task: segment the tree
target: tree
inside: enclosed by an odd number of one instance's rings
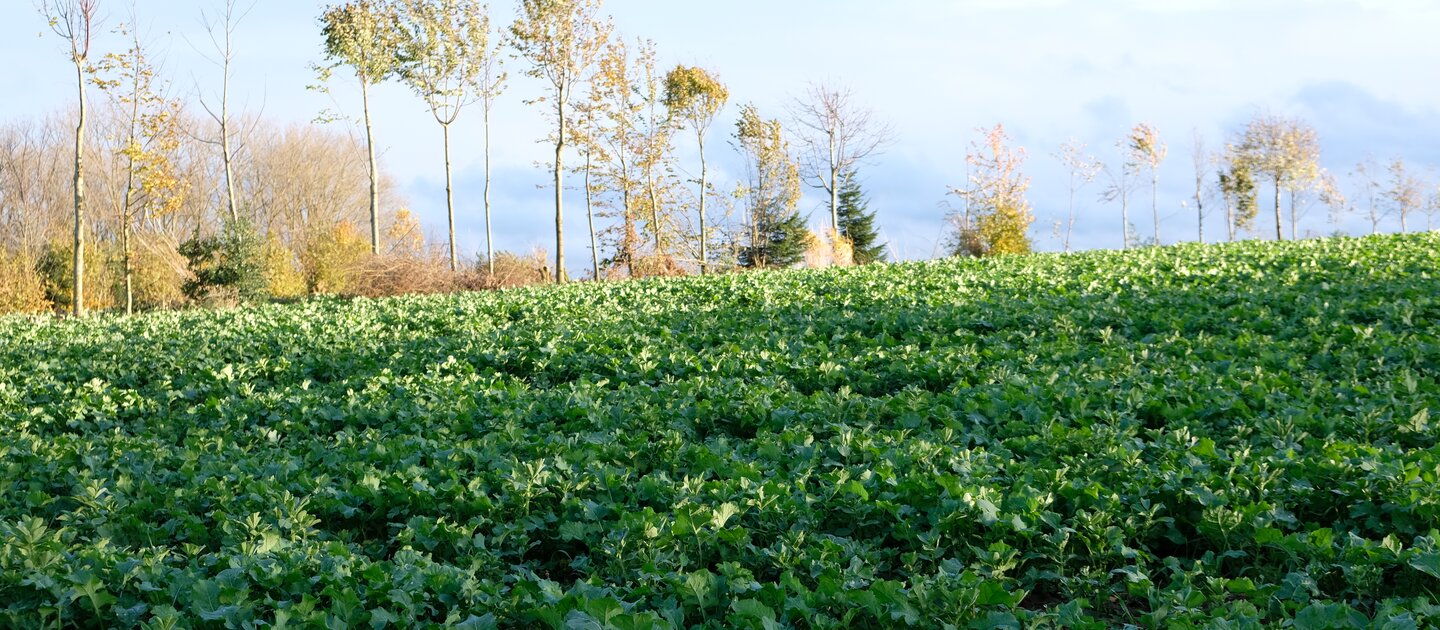
[[[1237,229],[1250,229],[1258,213],[1257,192],[1250,163],[1239,152],[1233,145],[1228,148],[1227,156],[1218,176],[1220,189],[1226,204],[1226,221],[1229,240],[1234,242]]]
[[[161,92],[164,86],[158,83],[154,67],[135,29],[122,26],[116,31],[131,40],[129,49],[122,53],[107,54],[97,65],[97,84],[112,96],[122,113],[124,128],[117,153],[124,165],[125,181],[122,194],[116,205],[121,239],[123,288],[126,315],[134,312],[134,256],[132,237],[136,220],[148,212],[159,217],[178,209],[185,201],[189,186],[176,172],[172,157],[180,147],[179,103],[167,99]]]
[[[699,247],[700,271],[702,275],[708,273],[709,262],[706,205],[708,193],[705,143],[707,132],[728,99],[728,89],[715,75],[702,68],[679,65],[667,75],[665,83],[665,106],[673,118],[689,126],[696,136],[701,166],[698,197],[699,211]]]
[[[1292,189],[1309,185],[1318,175],[1319,148],[1318,137],[1312,128],[1302,121],[1268,114],[1259,114],[1249,122],[1238,143],[1238,148],[1254,173],[1263,174],[1269,177],[1274,189],[1274,209],[1277,240],[1283,240],[1283,222],[1280,202],[1282,189]]]
[[[84,172],[86,117],[87,113],[85,83],[92,71],[89,61],[93,31],[97,27],[98,0],[44,0],[38,7],[41,13],[48,21],[53,32],[67,43],[76,74],[78,99],[78,113],[75,135],[73,187],[74,228],[73,233],[72,312],[76,317],[85,315],[84,290],[86,204]]]
[[[452,271],[458,270],[458,257],[455,239],[454,196],[450,155],[450,128],[463,108],[475,99],[473,88],[484,65],[483,59],[489,50],[490,25],[486,7],[477,0],[402,0],[397,22],[398,60],[397,71],[402,80],[425,101],[436,121],[442,128],[450,265]]]
[[[989,256],[1027,253],[1032,249],[1027,231],[1035,219],[1025,196],[1030,180],[1019,172],[1026,153],[1023,148],[1013,149],[1008,147],[1009,139],[1001,124],[987,130],[979,130],[986,135],[983,143],[974,143],[966,158],[970,173],[966,188],[952,188],[950,193],[965,199],[967,212],[965,217],[950,217],[953,228],[949,249],[952,255]]]
[[[1130,194],[1135,190],[1137,178],[1139,174],[1140,164],[1133,159],[1133,153],[1128,150],[1127,141],[1123,140],[1116,144],[1125,152],[1123,160],[1118,169],[1112,169],[1108,164],[1102,168],[1109,181],[1109,185],[1102,191],[1100,199],[1105,202],[1119,201],[1121,205],[1122,223],[1122,249],[1128,249],[1135,238],[1128,214],[1128,203]]]
[[[1380,183],[1378,179],[1379,166],[1368,156],[1366,159],[1356,164],[1351,173],[1352,179],[1356,181],[1366,204],[1366,215],[1372,226],[1372,234],[1378,234],[1380,221],[1383,217],[1380,204],[1378,202],[1380,194]]]
[[[484,154],[485,163],[484,170],[483,204],[484,208],[486,236],[486,259],[488,272],[493,277],[495,273],[495,255],[493,247],[491,192],[492,177],[491,160],[491,114],[495,101],[504,90],[509,75],[503,70],[500,51],[503,42],[497,41],[494,46],[483,51],[483,56],[479,61],[480,68],[474,79],[478,81],[473,87],[482,109]]]
[[[1167,148],[1161,141],[1154,127],[1146,123],[1140,123],[1135,126],[1127,139],[1129,156],[1130,161],[1150,171],[1152,187],[1152,211],[1155,245],[1161,245],[1160,218],[1158,212],[1158,167],[1167,155]]]
[[[1398,216],[1402,233],[1408,232],[1408,219],[1409,215],[1422,209],[1425,202],[1422,182],[1409,172],[1403,159],[1395,158],[1388,167],[1391,177],[1388,188],[1384,191],[1383,195],[1390,208],[1390,212]]]
[[[885,244],[877,242],[879,237],[875,225],[876,214],[868,209],[868,202],[860,185],[856,171],[848,170],[842,178],[839,194],[839,215],[840,234],[849,240],[853,251],[854,264],[862,265],[886,261]]]
[[[243,11],[238,10],[237,0],[224,0],[222,16],[212,17],[202,11],[202,17],[218,57],[215,61],[221,71],[221,89],[219,111],[214,111],[202,97],[201,105],[219,127],[219,139],[211,143],[221,147],[225,200],[230,222],[235,223],[240,219],[237,205],[234,168],[234,155],[231,142],[232,135],[229,111],[229,90],[232,73],[231,68],[234,57],[233,37],[238,25],[242,21],[254,4]]]
[[[1067,168],[1069,173],[1069,194],[1068,217],[1065,223],[1063,242],[1064,251],[1069,252],[1071,248],[1071,238],[1076,220],[1075,196],[1083,188],[1093,182],[1104,166],[1095,158],[1086,154],[1084,144],[1072,141],[1062,145],[1061,150],[1056,156]]]
[[[1204,232],[1205,202],[1212,192],[1207,183],[1209,170],[1213,164],[1213,159],[1206,149],[1204,139],[1197,128],[1193,133],[1192,154],[1192,162],[1194,169],[1194,189],[1193,198],[1197,214],[1197,240],[1201,243],[1205,242]]]
[[[371,252],[376,255],[380,254],[379,187],[369,95],[370,86],[379,84],[395,72],[396,66],[397,32],[397,14],[392,5],[376,0],[355,0],[346,4],[328,7],[321,16],[322,33],[325,39],[325,55],[336,65],[347,65],[354,70],[361,87],[363,119],[368,157]]]
[[[799,167],[791,155],[779,120],[763,120],[754,105],[743,106],[734,139],[746,162],[747,182],[740,193],[746,198],[747,222],[747,238],[738,255],[740,265],[751,268],[788,267],[801,261],[809,244],[810,234],[797,210],[801,183]]]
[[[792,115],[796,122],[802,149],[804,172],[813,187],[821,189],[829,195],[833,231],[839,231],[838,192],[843,172],[852,170],[887,144],[892,134],[891,127],[876,120],[872,111],[855,104],[850,89],[812,83],[792,105]]]
[[[612,193],[618,195],[618,205],[612,203],[613,215],[619,219],[619,225],[608,231],[615,251],[610,263],[624,268],[628,277],[637,277],[640,252],[638,201],[643,175],[638,166],[643,159],[644,143],[638,128],[645,104],[635,87],[634,68],[630,48],[624,40],[608,42],[598,60],[598,68],[591,82],[589,100],[582,108],[582,113],[591,124],[581,139],[597,145],[587,151],[604,158],[605,165],[600,171]]]
[[[549,99],[555,114],[555,158],[553,163],[556,227],[556,245],[555,278],[557,282],[565,282],[563,218],[563,154],[567,139],[567,114],[575,98],[574,89],[585,80],[589,68],[594,65],[611,31],[610,22],[597,17],[601,0],[521,0],[518,19],[510,26],[511,41],[520,55],[532,64],[526,75],[546,81],[551,89]]]

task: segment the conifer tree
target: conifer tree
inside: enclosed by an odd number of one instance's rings
[[[844,174],[838,195],[839,204],[836,211],[840,228],[840,233],[850,241],[855,263],[861,265],[877,262],[884,262],[886,258],[884,243],[879,243],[875,223],[875,213],[868,209],[868,202],[859,184],[857,174],[853,169]]]
[[[743,107],[735,136],[738,146],[746,158],[749,184],[744,188],[748,215],[746,244],[739,253],[740,264],[745,267],[790,267],[802,260],[811,238],[803,217],[798,214],[797,207],[800,197],[800,179],[799,168],[792,156],[778,120],[762,120],[753,104]]]

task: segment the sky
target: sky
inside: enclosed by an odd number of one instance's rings
[[[1069,177],[1056,156],[1064,142],[1084,143],[1091,154],[1118,167],[1118,142],[1140,121],[1156,126],[1170,153],[1158,172],[1162,242],[1196,239],[1192,148],[1197,137],[1214,152],[1260,112],[1302,117],[1320,134],[1323,164],[1351,192],[1350,174],[1357,161],[1403,159],[1431,182],[1440,181],[1440,50],[1432,38],[1440,29],[1440,2],[1427,0],[730,0],[606,0],[619,36],[654,40],[661,67],[698,64],[718,74],[732,96],[707,145],[712,181],[732,186],[741,162],[728,141],[741,104],[754,103],[765,117],[787,120],[793,101],[813,82],[844,88],[895,130],[890,144],[861,168],[862,181],[894,258],[928,258],[940,254],[949,189],[965,184],[965,155],[984,129],[1003,123],[1015,146],[1024,147],[1036,222],[1030,234],[1038,250],[1060,249],[1051,225],[1069,212]],[[302,0],[240,0],[254,4],[237,27],[232,92],[236,108],[282,122],[306,125],[327,108],[359,116],[358,90],[342,71],[329,96],[307,90],[322,52],[316,17],[327,3]],[[524,62],[512,60],[510,86],[492,113],[496,248],[520,251],[553,244],[553,199],[549,184],[546,112],[524,102],[543,94],[543,84],[520,75]],[[372,109],[381,160],[435,242],[444,238],[445,214],[439,128],[420,99],[398,83],[377,88]],[[28,0],[0,0],[0,56],[14,60],[0,74],[0,121],[42,116],[69,106],[74,91],[65,53]],[[216,13],[223,0],[134,0],[142,34],[164,57],[167,74],[184,92],[213,94],[219,86],[202,12]],[[472,107],[453,126],[459,251],[464,255],[484,250],[481,112]],[[1119,248],[1121,225],[1119,204],[1100,202],[1100,181],[1077,192],[1074,248]],[[578,272],[589,258],[582,205],[567,203],[567,259]],[[1370,224],[1358,215],[1336,227],[1318,205],[1302,218],[1301,233],[1368,232]],[[1154,233],[1147,189],[1131,206],[1132,223],[1141,236]],[[820,192],[809,189],[800,207],[818,229],[829,218]],[[676,138],[682,169],[698,170],[698,159],[689,133]],[[491,0],[494,23],[505,26],[515,18],[515,0]],[[129,3],[103,0],[108,24],[128,20]],[[1204,220],[1207,239],[1224,232],[1221,210]],[[96,50],[120,48],[118,37],[99,39]],[[1399,229],[1393,216],[1381,229]]]

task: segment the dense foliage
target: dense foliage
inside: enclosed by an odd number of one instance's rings
[[[849,239],[853,252],[854,263],[862,265],[886,261],[886,243],[880,242],[876,223],[876,212],[869,210],[867,198],[859,184],[856,172],[851,170],[844,175],[838,194],[838,204],[837,213],[841,234]]]
[[[450,623],[473,627],[962,627],[1265,626],[1414,628],[1440,622],[1440,421],[1440,235],[1424,235],[946,261],[378,300],[321,300],[292,305],[59,322],[0,317],[0,626],[408,626]]]

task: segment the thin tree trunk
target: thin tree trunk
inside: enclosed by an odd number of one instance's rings
[[[121,228],[122,232],[122,253],[123,275],[125,295],[125,309],[126,315],[133,315],[134,311],[133,286],[133,271],[131,241],[131,227],[127,218]]]
[[[449,133],[449,124],[442,124],[446,195],[449,241],[450,268],[452,272],[458,271],[458,258],[456,248],[454,202],[451,169]]]
[[[1122,189],[1120,196],[1122,204],[1122,250],[1126,250],[1129,248],[1130,240],[1128,213],[1128,194]],[[1122,187],[1126,185],[1122,182]]]
[[[1290,240],[1300,240],[1299,231],[1300,233],[1300,217],[1297,217],[1295,211],[1295,190],[1290,191]]]
[[[223,76],[220,121],[222,159],[224,172],[228,213],[232,222],[238,222],[238,212],[235,192],[229,129],[228,107],[230,49],[229,44],[230,36],[227,27],[225,59],[223,63]]]
[[[131,241],[131,218],[130,209],[133,201],[134,189],[134,160],[133,155],[128,159],[127,170],[127,181],[120,214],[121,230],[123,279],[125,295],[125,309],[126,315],[133,315],[134,310],[133,289],[133,265]],[[130,140],[132,147],[135,141],[133,135]]]
[[[1282,229],[1283,223],[1280,202],[1281,195],[1280,190],[1279,176],[1274,177],[1274,208],[1276,223],[1276,241],[1284,241]]]
[[[73,181],[74,189],[74,222],[72,308],[72,314],[78,317],[85,315],[84,292],[85,231],[84,135],[86,126],[86,100],[84,86],[84,65],[77,54],[76,64],[79,98],[79,120],[77,124]]]
[[[556,259],[555,282],[563,284],[566,280],[564,260],[563,207],[563,151],[565,143],[566,120],[564,103],[568,95],[562,89],[557,100],[558,126],[557,140],[555,145],[554,180],[556,240]]]
[[[1063,243],[1064,251],[1068,253],[1071,249],[1071,240],[1075,218],[1075,204],[1074,202],[1076,193],[1075,180],[1075,174],[1072,172],[1070,179],[1070,183],[1068,207],[1068,221]]]
[[[647,171],[647,194],[650,204],[652,227],[654,231],[655,249],[655,254],[657,258],[664,257],[664,249],[662,237],[662,228],[660,222],[660,211],[656,186],[654,180],[654,176],[650,169],[653,169],[653,164]]]
[[[1197,185],[1197,191],[1195,197],[1197,212],[1197,238],[1199,243],[1205,244],[1204,227],[1204,220],[1203,201],[1201,196],[1199,187]]]
[[[1158,174],[1152,166],[1152,214],[1154,225],[1155,244],[1157,247],[1161,245],[1160,222],[1160,218],[1158,214]]]
[[[369,209],[372,245],[372,255],[380,255],[379,203],[378,172],[373,137],[373,130],[370,113],[369,96],[369,83],[368,78],[361,76],[361,84],[364,122],[366,137],[369,174]]]
[[[832,218],[832,234],[837,236],[841,233],[838,218],[838,188],[837,184],[838,176],[838,167],[832,159],[830,170],[830,206]]]
[[[708,237],[706,227],[707,166],[704,149],[704,132],[697,130],[697,135],[700,155],[701,167],[699,211],[700,257],[700,274],[705,276],[708,272]]]
[[[494,268],[493,234],[491,223],[491,205],[490,198],[491,176],[491,144],[490,111],[489,97],[487,95],[483,112],[484,130],[484,155],[485,159],[484,174],[484,184],[483,199],[485,216],[486,236],[486,246],[488,269],[490,275],[494,276]]]
[[[598,246],[594,221],[593,204],[593,191],[591,186],[592,164],[592,155],[586,150],[585,179],[584,183],[586,194],[586,206],[591,249],[592,253],[592,266],[593,280],[598,282],[601,278],[598,260]]]

